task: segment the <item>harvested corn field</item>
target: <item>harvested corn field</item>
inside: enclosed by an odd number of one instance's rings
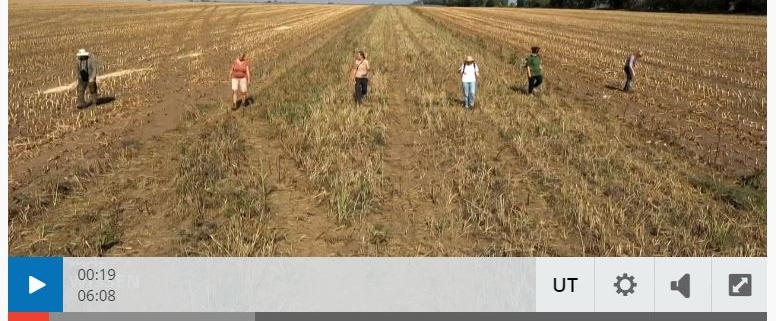
[[[458,9],[436,7],[169,3],[9,3],[9,239],[11,255],[132,256],[765,256],[766,247],[765,193],[766,23],[763,17],[560,10]],[[98,62],[100,101],[89,109],[75,109],[75,52],[80,48],[89,48]],[[249,106],[232,111],[228,64],[243,52],[250,62]],[[466,55],[474,57],[481,73],[475,110],[463,109],[459,68]],[[364,50],[371,65],[368,96],[363,106],[354,105],[352,70],[356,50]],[[536,96],[526,95],[525,59],[531,46],[541,46],[545,82]],[[639,48],[645,53],[636,69],[635,93],[622,93],[624,59]]]

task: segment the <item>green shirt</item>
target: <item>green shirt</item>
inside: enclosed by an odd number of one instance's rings
[[[526,67],[530,68],[531,74],[533,76],[537,76],[542,75],[541,58],[539,55],[535,54],[531,54],[530,56],[526,58],[526,62],[524,67]]]

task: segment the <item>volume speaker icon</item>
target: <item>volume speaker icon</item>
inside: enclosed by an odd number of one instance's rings
[[[684,274],[679,280],[675,281],[671,281],[670,287],[672,291],[677,291],[681,294],[686,298],[690,298],[690,275],[688,274]]]

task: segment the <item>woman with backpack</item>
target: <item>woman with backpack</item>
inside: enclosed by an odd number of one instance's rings
[[[356,60],[354,66],[353,72],[353,76],[355,80],[355,100],[358,105],[361,105],[365,96],[367,95],[368,91],[368,73],[370,70],[369,62],[366,58],[364,51],[358,51],[356,55]]]
[[[459,69],[459,72],[461,76],[462,86],[464,97],[465,108],[470,110],[470,109],[474,108],[476,87],[476,83],[480,76],[478,67],[475,62],[473,56],[467,56],[465,60]]]

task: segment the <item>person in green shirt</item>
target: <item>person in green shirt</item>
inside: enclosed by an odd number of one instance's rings
[[[541,61],[541,56],[538,54],[540,49],[540,48],[535,46],[531,48],[532,54],[526,58],[525,67],[527,72],[528,80],[528,94],[533,96],[534,89],[541,85],[543,81]]]

